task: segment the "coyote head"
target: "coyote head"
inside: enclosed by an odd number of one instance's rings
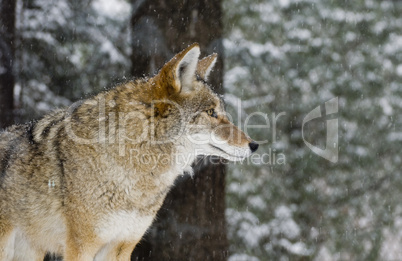
[[[258,149],[258,144],[253,141],[244,133],[230,122],[226,114],[222,100],[210,87],[207,82],[209,75],[217,60],[217,53],[199,60],[200,50],[198,44],[194,44],[178,54],[165,64],[158,74],[150,80],[152,93],[148,93],[147,97],[152,97],[157,117],[154,126],[157,139],[162,142],[171,139],[178,139],[174,142],[179,144],[183,147],[185,152],[195,155],[212,155],[219,156],[234,161],[242,160]]]

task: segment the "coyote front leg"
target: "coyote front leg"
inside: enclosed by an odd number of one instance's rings
[[[139,240],[137,241],[125,241],[113,242],[109,243],[102,248],[97,254],[95,258],[95,261],[129,261],[131,257],[131,253],[132,253]]]
[[[15,244],[11,244],[10,240],[14,240],[13,235],[13,227],[5,220],[0,218],[0,261],[8,260],[9,259],[13,257],[13,245]],[[9,249],[10,245],[12,246],[12,249]]]
[[[138,243],[140,241],[137,241],[133,242],[126,242],[119,244],[118,245],[115,249],[116,259],[116,261],[129,261],[131,257],[131,253],[132,253],[135,247]]]
[[[68,234],[65,251],[64,257],[66,261],[93,261],[96,254],[103,244],[98,240],[96,236],[83,226],[78,225],[76,226],[71,226]]]

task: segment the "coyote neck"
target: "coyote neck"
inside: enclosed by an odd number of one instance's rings
[[[97,153],[98,157],[92,160],[87,159],[82,163],[83,167],[87,164],[94,166],[97,161],[97,184],[100,185],[93,189],[92,197],[103,198],[103,206],[97,206],[113,211],[117,209],[137,209],[144,211],[144,215],[156,213],[162,204],[165,197],[177,177],[184,174],[184,172],[192,173],[191,165],[194,160],[194,156],[186,151],[185,146],[174,146],[173,144],[155,145],[143,144],[140,146],[130,146],[130,153],[120,157],[115,148],[107,153]],[[110,145],[107,150],[112,148]],[[91,182],[82,180],[82,182]],[[105,148],[98,148],[101,150]]]

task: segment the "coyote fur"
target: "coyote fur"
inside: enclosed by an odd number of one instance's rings
[[[191,165],[198,156],[216,155],[235,161],[244,159],[257,149],[258,145],[229,121],[220,97],[212,91],[206,80],[217,59],[217,54],[212,54],[199,61],[200,50],[198,44],[193,44],[175,56],[165,64],[156,76],[129,81],[90,98],[74,104],[68,108],[56,110],[40,119],[23,125],[11,126],[0,133],[0,260],[35,261],[42,260],[47,252],[62,256],[66,261],[115,260],[130,260],[130,254],[153,221],[167,193],[178,176],[191,171]]]

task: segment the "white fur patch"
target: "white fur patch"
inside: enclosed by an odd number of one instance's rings
[[[208,68],[206,69],[204,77],[204,80],[207,81],[211,71],[212,71],[212,69],[215,65],[217,60],[216,56],[210,64]]]
[[[195,76],[196,69],[198,62],[198,58],[200,54],[200,49],[197,45],[190,50],[186,53],[186,54],[181,60],[177,66],[175,73],[179,77],[175,80],[180,82],[176,82],[179,87],[180,85],[182,90],[184,86],[185,87],[188,87],[192,85],[193,80]]]
[[[37,253],[23,232],[19,228],[15,228],[9,238],[5,246],[5,255],[3,260],[23,261],[28,260],[37,260],[42,253]]]
[[[99,225],[97,232],[101,239],[108,242],[112,241],[139,240],[144,234],[148,228],[152,223],[154,216],[150,215],[143,216],[137,211],[134,210],[129,212],[127,211],[121,211],[112,213],[105,217]]]
[[[8,244],[7,248],[9,252],[6,255],[11,256],[13,257],[5,260],[13,260],[17,261],[30,260],[37,260],[37,255],[39,256],[42,254],[36,252],[35,248],[46,249],[48,252],[61,254],[64,248],[66,233],[66,228],[63,216],[59,213],[53,214],[49,212],[49,215],[41,219],[41,222],[35,222],[32,224],[32,228],[37,231],[41,231],[41,236],[37,236],[33,238],[30,238],[23,228],[16,227],[13,231],[7,243]],[[12,248],[16,251],[11,252]]]
[[[251,150],[248,146],[246,147],[242,147],[231,145],[226,141],[221,139],[213,134],[198,133],[187,136],[189,142],[193,144],[194,149],[193,153],[197,156],[202,155],[207,155],[205,156],[211,155],[218,156],[227,159],[231,161],[240,161],[244,159],[252,154]]]
[[[5,245],[4,246],[4,251],[3,256],[4,254],[4,260],[13,260],[14,254],[15,245],[16,235],[16,229],[14,229],[8,239]]]

